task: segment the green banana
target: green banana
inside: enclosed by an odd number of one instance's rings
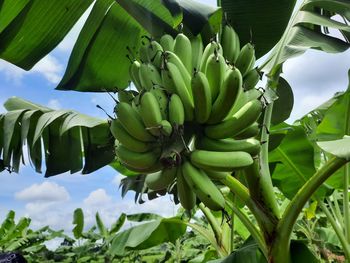
[[[226,59],[232,64],[234,64],[235,63],[240,52],[240,41],[238,36],[234,29],[230,25],[226,24],[223,28],[221,38],[221,42],[223,50],[223,54]]]
[[[136,152],[146,152],[150,150],[153,147],[151,143],[148,143],[138,140],[129,134],[124,128],[121,123],[119,119],[114,119],[116,120],[112,120],[110,127],[112,135],[124,146],[128,149],[128,150]]]
[[[187,210],[191,210],[195,207],[196,203],[196,196],[195,194],[187,183],[182,172],[182,168],[180,166],[177,170],[176,178],[177,180],[177,188],[178,198],[183,208]]]
[[[255,137],[260,133],[260,127],[259,123],[256,122],[251,125],[238,134],[233,137],[236,139],[245,139]]]
[[[234,106],[230,111],[230,112],[225,119],[228,119],[239,110],[247,103],[250,101],[258,99],[263,95],[263,92],[260,90],[256,89],[252,89],[250,90],[242,90],[245,92],[241,92]]]
[[[196,150],[192,152],[190,157],[192,164],[199,168],[206,170],[223,171],[229,172],[246,167],[252,164],[253,160],[250,154],[246,152],[240,151],[229,152],[213,151],[200,150]]]
[[[171,168],[165,168],[158,172],[149,174],[145,176],[145,182],[148,187],[153,190],[161,190],[166,188],[174,181],[176,177],[177,170],[176,166]]]
[[[173,51],[174,49],[175,40],[174,39],[171,35],[167,34],[163,35],[160,39],[160,44],[163,48],[164,51]]]
[[[255,61],[255,50],[252,44],[248,43],[247,44],[243,46],[236,61],[235,65],[240,71],[243,77],[254,67]]]
[[[205,74],[202,72],[195,72],[191,82],[194,104],[195,118],[198,123],[205,123],[208,119],[212,110],[212,103],[211,92],[208,81]]]
[[[139,51],[139,56],[142,63],[148,63],[150,62],[147,53],[148,55],[148,45],[147,45],[143,42],[142,41]]]
[[[254,100],[247,103],[231,117],[222,122],[218,124],[213,125],[205,127],[205,135],[213,139],[222,139],[235,136],[255,122],[259,117],[262,111],[262,103],[258,100]]]
[[[168,97],[162,88],[161,88],[157,85],[155,85],[150,91],[155,97],[157,99],[161,113],[162,117],[162,119],[167,119],[168,113],[167,106],[168,108]]]
[[[128,103],[122,102],[117,105],[116,110],[116,114],[122,125],[129,134],[135,138],[141,141],[149,142],[151,141],[155,141],[155,137],[154,137],[146,130],[141,118],[136,110],[131,106]]]
[[[171,136],[171,135],[173,131],[173,129],[171,123],[167,120],[162,120],[160,123],[160,130],[163,135],[167,137]]]
[[[181,60],[185,66],[187,70],[191,75],[192,71],[192,50],[191,43],[187,36],[182,33],[181,33],[176,36],[174,46],[174,52]]]
[[[220,180],[224,179],[231,174],[227,172],[221,172],[209,170],[205,170],[205,173],[213,180]]]
[[[261,73],[257,70],[259,69],[255,68],[251,70],[246,74],[246,75],[243,80],[243,86],[244,90],[250,90],[254,88],[256,88],[255,87],[261,78]]]
[[[141,63],[136,60],[134,60],[129,69],[129,73],[131,80],[134,84],[135,88],[139,91],[143,90],[142,89],[142,86],[140,80],[139,74]]]
[[[205,72],[206,75],[208,80],[211,91],[212,99],[214,102],[218,95],[223,81],[225,76],[226,68],[226,63],[224,58],[221,54],[214,52],[214,54],[210,55],[207,61]]]
[[[161,75],[160,74],[158,70],[153,64],[149,63],[145,64],[143,62],[140,67],[139,75],[141,86],[148,91],[150,91],[154,85],[161,85],[162,83]]]
[[[230,112],[242,91],[242,77],[240,71],[234,67],[226,71],[224,79],[219,94],[212,107],[211,114],[208,120],[209,124],[217,123],[223,120]]]
[[[176,94],[172,94],[169,100],[169,122],[172,124],[176,124],[177,126],[181,126],[184,124],[185,116],[184,107],[180,97]]]
[[[162,86],[168,93],[172,93],[171,94],[176,92],[174,88],[172,79],[168,70],[163,68],[164,69],[161,69]]]
[[[189,92],[190,88],[191,87],[187,88],[184,80],[177,66],[170,62],[166,64],[169,71],[171,79],[173,83],[173,86],[176,92],[180,97],[184,107],[185,113],[185,121],[189,121],[193,120],[194,114],[194,107],[193,100]]]
[[[129,170],[141,174],[139,173],[146,174],[155,173],[163,169],[163,167],[162,165],[158,160],[155,164],[150,167],[144,168],[139,168],[133,167],[127,164],[128,163],[123,163],[123,166]]]
[[[221,44],[215,41],[211,41],[205,48],[203,52],[202,57],[200,64],[200,71],[205,73],[206,69],[207,59],[208,61],[209,56],[215,53],[220,54],[222,55],[223,53],[222,49]]]
[[[205,172],[195,167],[188,160],[182,165],[182,172],[185,179],[187,183],[201,201],[209,208],[215,211],[222,210],[225,205],[225,200],[219,189],[217,187],[211,180]]]
[[[167,51],[164,54],[166,61],[166,63],[172,63],[177,66],[177,67],[180,72],[183,79],[185,83],[187,88],[191,87],[190,86],[191,80],[191,75],[187,70],[185,66],[181,60],[175,53]],[[191,95],[191,91],[189,88],[190,93]]]
[[[157,100],[153,93],[149,92],[146,92],[141,95],[140,107],[140,114],[143,122],[150,133],[156,136],[160,136],[160,124],[162,120],[162,116],[158,101]]]
[[[162,67],[161,66],[162,60],[162,55],[163,51],[164,51],[162,47],[157,41],[153,40],[152,40],[147,48],[147,56],[149,61],[158,68]]]
[[[137,169],[146,169],[151,167],[155,165],[159,159],[160,155],[160,151],[159,150],[155,150],[147,152],[140,153],[132,151],[131,151],[124,146],[123,145],[119,145],[116,149],[116,153],[121,162],[126,164]]]
[[[197,69],[199,72],[201,60],[203,53],[203,44],[202,39],[200,34],[197,35],[197,36],[190,39],[192,48],[192,66],[196,72]]]
[[[238,140],[232,139],[234,138],[229,138],[218,140],[212,139],[205,136],[200,137],[196,142],[196,148],[205,150],[214,151],[228,152],[237,151],[243,151],[248,153],[252,155],[255,155],[259,153],[261,146],[260,141],[257,140],[253,138]]]
[[[122,90],[118,91],[118,98],[119,102],[125,102],[129,104],[131,104],[134,98],[134,95],[132,91],[131,91]]]

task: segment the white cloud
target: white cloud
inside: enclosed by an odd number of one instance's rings
[[[20,84],[23,77],[27,72],[16,66],[5,61],[0,59],[0,72],[2,72],[5,76],[6,80],[10,82],[14,82],[12,83],[17,86]]]
[[[62,64],[53,56],[49,54],[42,59],[29,71],[25,71],[18,67],[14,65],[3,60],[0,60],[0,71],[4,74],[7,81],[12,82],[15,86],[19,86],[24,76],[36,73],[41,75],[51,83],[56,84],[59,82],[63,74],[64,69]]]
[[[63,65],[53,56],[49,54],[37,63],[30,72],[42,74],[48,81],[54,84],[57,84],[60,80],[62,76],[63,72]]]
[[[121,181],[123,177],[124,176],[122,176],[119,174],[115,176],[112,181],[112,184],[116,185],[118,188],[120,185]]]
[[[39,202],[43,203],[48,202],[48,203],[53,202],[60,202],[67,201],[70,199],[70,195],[64,187],[52,182],[45,182],[41,184],[34,184],[31,186],[22,190],[22,191],[15,193],[15,197],[17,200],[26,201],[34,203]]]
[[[106,192],[105,190],[100,188],[90,193],[88,197],[83,201],[84,203],[84,205],[92,207],[100,207],[106,204],[109,204],[112,199]]]
[[[61,102],[60,104],[59,100],[55,99],[51,99],[47,104],[48,107],[54,109],[54,110],[58,110],[62,109]]]

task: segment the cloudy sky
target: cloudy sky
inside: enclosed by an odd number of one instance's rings
[[[98,210],[107,225],[111,224],[122,212],[133,213],[144,211],[154,212],[167,216],[175,215],[176,209],[168,196],[142,205],[134,204],[132,194],[121,200],[118,188],[121,177],[112,169],[107,167],[89,175],[74,174],[74,175],[65,174],[45,179],[42,175],[34,173],[32,167],[26,166],[21,169],[20,174],[14,174],[0,173],[0,222],[9,209],[15,210],[18,216],[28,216],[32,218],[32,227],[38,227],[49,225],[55,229],[71,230],[72,214],[75,208],[79,207],[83,208],[86,218],[87,224],[92,224],[94,220],[94,215]],[[98,104],[109,110],[113,109],[113,100],[105,94],[79,93],[67,91],[54,91],[55,87],[63,75],[73,44],[87,15],[86,13],[64,40],[56,49],[43,59],[29,72],[24,71],[0,59],[0,105],[8,98],[12,96],[18,96],[55,109],[73,109],[83,113],[102,118],[106,118],[105,114],[95,106]],[[347,86],[347,71],[350,65],[350,51],[341,54],[331,55],[315,51],[308,51],[305,55],[288,61],[285,65],[283,75],[292,86],[295,97],[295,105],[290,121],[300,117],[332,96],[335,92],[345,90]],[[215,0],[202,0],[208,4],[215,5]],[[0,112],[5,112],[4,108],[0,106]]]

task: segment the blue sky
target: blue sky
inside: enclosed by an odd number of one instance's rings
[[[76,207],[83,207],[88,225],[94,222],[94,214],[98,210],[105,222],[109,225],[123,212],[132,213],[144,211],[160,213],[165,216],[176,214],[176,208],[167,196],[158,200],[139,205],[134,204],[132,195],[128,196],[122,200],[118,188],[121,177],[112,169],[107,167],[89,175],[73,174],[75,175],[65,174],[46,179],[42,174],[36,174],[30,166],[23,166],[19,174],[0,173],[0,221],[10,208],[15,210],[18,216],[28,216],[32,218],[33,227],[40,227],[48,224],[55,229],[71,230],[72,213]],[[107,111],[112,112],[113,102],[109,96],[104,94],[80,93],[69,91],[54,91],[55,87],[64,73],[71,49],[86,16],[85,14],[61,44],[30,71],[26,72],[0,59],[0,105],[9,97],[16,96],[56,109],[73,109],[86,114],[106,119],[105,113],[96,108],[96,104],[103,106]],[[333,55],[325,54],[315,51],[308,51],[305,55],[291,60],[285,64],[283,76],[287,79],[293,88],[295,97],[295,105],[290,121],[294,120],[306,113],[332,96],[335,92],[345,90],[347,86],[347,71],[350,65],[350,52]],[[216,1],[208,0],[203,2],[215,5]],[[4,108],[0,106],[0,112],[5,112]]]

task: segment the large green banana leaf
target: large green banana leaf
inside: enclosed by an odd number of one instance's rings
[[[57,111],[28,102],[19,98],[13,97],[8,100],[4,105],[8,112],[4,114],[0,115],[0,157],[3,161],[3,164],[12,171],[18,172],[21,160],[24,160],[23,146],[27,146],[29,160],[35,168],[37,172],[41,172],[43,156],[46,164],[46,177],[70,171],[72,173],[82,170],[83,173],[90,173],[112,162],[115,158],[114,149],[114,140],[109,129],[109,125],[107,121],[94,118],[68,110],[61,110]],[[44,150],[42,153],[42,146]]]
[[[306,50],[311,48],[331,53],[343,52],[350,47],[349,41],[350,27],[347,22],[350,18],[350,2],[346,0],[304,0],[299,9],[293,16],[288,25],[282,37],[273,49],[271,53],[263,66],[263,70],[269,71],[276,66],[284,63],[288,59],[303,54]],[[329,35],[328,33],[331,29],[339,32],[343,37],[336,34]],[[335,14],[344,19],[345,20],[334,20]]]
[[[218,0],[218,2],[222,7],[228,21],[234,28],[240,37],[241,45],[251,41],[255,45],[256,55],[258,58],[266,54],[280,39],[287,25],[292,13],[296,0],[267,0],[263,1],[259,0]]]

